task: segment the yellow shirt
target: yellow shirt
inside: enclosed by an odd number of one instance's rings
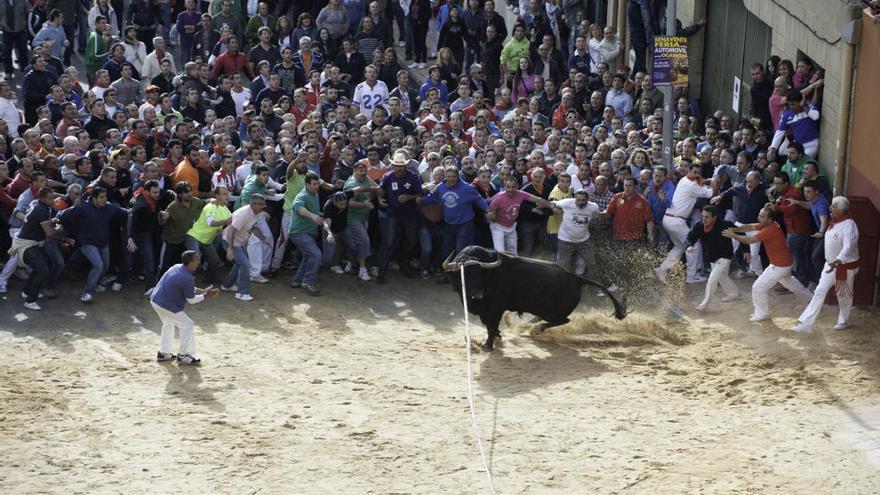
[[[562,219],[562,213],[557,213],[550,217],[547,222],[547,234],[557,234],[559,230]],[[549,195],[548,199],[550,202],[573,197],[570,187],[568,193],[563,192],[557,184],[553,189]]]

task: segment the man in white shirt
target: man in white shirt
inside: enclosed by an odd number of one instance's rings
[[[585,260],[591,259],[590,253],[589,232],[590,219],[601,211],[596,203],[589,201],[589,194],[586,190],[582,189],[575,192],[575,197],[552,202],[554,212],[562,212],[562,219],[558,234],[557,264],[569,273],[575,273],[578,258]]]
[[[21,115],[17,109],[14,102],[15,96],[6,82],[0,82],[0,118],[7,123],[9,135],[13,138],[19,137],[18,126],[22,123],[21,119]]]
[[[370,119],[374,108],[380,105],[384,106],[387,102],[389,97],[389,93],[385,83],[377,80],[378,74],[376,67],[371,64],[365,67],[365,81],[356,86],[352,100],[352,103],[358,107],[361,114]]]
[[[163,38],[160,36],[153,38],[154,51],[146,56],[141,73],[141,78],[148,85],[151,83],[152,79],[161,73],[161,62],[168,58],[171,65],[171,73],[176,75],[177,71],[174,59],[171,54],[166,52],[166,45]]]
[[[824,236],[824,245],[826,261],[818,285],[810,302],[798,319],[798,324],[794,327],[793,331],[810,333],[825,302],[828,291],[834,285],[839,307],[839,314],[834,330],[843,330],[847,328],[853,302],[853,291],[854,279],[859,270],[859,251],[858,247],[859,233],[856,223],[850,218],[848,198],[837,196],[831,202],[831,222]]]
[[[671,204],[667,209],[662,224],[664,229],[673,243],[673,247],[659,267],[654,270],[659,280],[666,282],[666,272],[676,264],[685,250],[685,244],[689,230],[686,219],[691,217],[697,198],[712,198],[713,190],[699,184],[702,166],[698,163],[691,163],[687,176],[682,178],[678,183]],[[687,252],[687,282],[694,283],[701,281],[697,273],[697,269],[702,259],[702,250],[698,243],[695,250]]]

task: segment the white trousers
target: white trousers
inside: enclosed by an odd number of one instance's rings
[[[749,244],[750,257],[749,270],[756,275],[760,276],[763,270],[760,254],[761,241],[755,243]],[[733,248],[735,252],[738,248],[739,250],[740,243],[733,239]],[[757,231],[751,231],[742,235],[747,237],[754,237]],[[738,222],[734,223],[738,228],[746,224]]]
[[[667,271],[677,264],[682,254],[685,254],[685,245],[687,236],[690,230],[687,225],[686,221],[682,218],[676,217],[664,216],[662,224],[664,229],[672,242],[673,246],[658,269],[665,275]],[[697,243],[694,252],[686,252],[687,270],[687,279],[694,279],[697,275],[697,269],[702,263],[702,257],[701,244]]]
[[[516,224],[510,227],[505,227],[494,222],[490,224],[490,230],[493,242],[493,246],[496,251],[503,252],[507,252],[514,255],[517,255],[517,233]]]
[[[179,354],[190,355],[194,356],[195,350],[195,345],[193,331],[194,322],[182,311],[173,313],[151,301],[151,305],[159,316],[162,323],[159,351],[165,353],[171,353],[176,327],[180,332],[180,339]]]
[[[754,308],[754,316],[757,318],[768,318],[770,315],[768,291],[778,283],[807,302],[812,297],[812,293],[801,284],[796,278],[791,275],[792,266],[782,267],[778,267],[770,264],[755,281],[752,288],[752,297]]]
[[[272,248],[274,243],[274,239],[264,216],[261,214],[254,227],[259,230],[267,241],[261,241],[257,236],[252,234],[248,240],[247,251],[250,262],[250,276],[254,278],[259,277],[261,273],[269,270],[272,259]]]
[[[736,284],[729,278],[729,270],[731,259],[721,258],[711,264],[711,271],[706,285],[704,298],[701,305],[706,307],[717,289],[719,284],[727,297],[736,297],[740,294]]]
[[[0,285],[5,287],[8,283],[8,281],[18,268],[17,260],[17,256],[11,256],[7,261],[3,267],[2,272],[0,272]],[[10,238],[14,239],[20,230],[17,226],[9,229]]]
[[[824,304],[828,292],[835,287],[835,269],[828,273],[829,265],[827,262],[823,267],[823,271],[813,296],[809,304],[797,320],[811,327],[813,326]],[[844,294],[837,295],[839,310],[837,324],[846,324],[850,316],[853,303],[852,291],[855,277],[859,270],[857,269],[852,269],[847,271],[847,276],[846,283],[848,291]]]
[[[291,220],[291,216],[290,212],[284,211],[282,218],[281,229],[275,243],[274,252],[271,262],[271,269],[280,269],[287,246],[287,234]]]

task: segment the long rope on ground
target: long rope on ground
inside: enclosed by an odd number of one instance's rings
[[[467,378],[468,400],[472,422],[473,432],[478,445],[481,457],[488,481],[490,493],[496,494],[493,477],[490,469],[481,439],[475,409],[473,387],[473,378],[471,358],[471,340],[467,296],[465,281],[465,266],[460,269],[461,279],[462,299],[464,310],[466,337],[467,365]]]

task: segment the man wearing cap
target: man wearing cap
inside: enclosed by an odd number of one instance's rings
[[[144,119],[144,114],[147,108],[152,108],[155,110],[160,103],[160,99],[161,89],[156,85],[150,85],[146,86],[145,91],[146,101],[139,106],[139,118]]]
[[[417,242],[418,228],[418,210],[416,198],[421,194],[422,181],[417,174],[408,169],[409,158],[405,150],[401,149],[395,152],[392,161],[393,171],[386,174],[380,181],[378,194],[380,205],[386,208],[387,220],[382,237],[382,245],[378,258],[379,272],[376,283],[384,283],[390,258],[400,240],[402,231],[403,243],[399,250],[400,268],[408,277],[415,278],[416,274],[410,266],[410,260]]]
[[[367,175],[367,164],[363,161],[358,161],[354,166],[353,174],[346,181],[343,187],[344,191],[358,189],[354,196],[349,202],[346,236],[352,257],[356,257],[359,264],[359,278],[364,281],[371,280],[365,261],[370,254],[370,241],[368,231],[370,212],[374,207],[370,195],[366,190],[376,185]]]
[[[151,296],[151,304],[162,322],[160,346],[157,355],[157,361],[170,361],[176,358],[179,363],[185,365],[200,365],[200,359],[195,356],[195,345],[193,335],[193,322],[183,311],[187,303],[196,304],[207,298],[212,298],[219,294],[217,290],[210,286],[204,289],[195,288],[194,274],[200,265],[201,258],[198,252],[189,250],[183,253],[181,258],[182,262],[171,267],[161,278]],[[180,344],[178,356],[170,353],[176,328],[180,330]]]

